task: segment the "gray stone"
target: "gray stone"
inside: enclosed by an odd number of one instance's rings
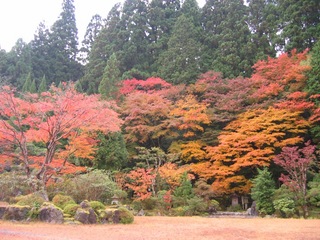
[[[63,217],[63,213],[60,209],[56,208],[53,204],[43,204],[45,205],[41,207],[39,213],[39,217],[40,221],[46,222],[49,223],[63,223],[64,219]]]
[[[10,205],[8,206],[7,206],[3,214],[3,218],[6,220],[11,220],[20,221],[27,220],[28,216],[28,212],[32,209],[31,208],[30,206],[22,206],[14,205]]]
[[[97,223],[97,217],[93,209],[91,208],[78,208],[74,218],[78,221],[84,224],[93,224]]]

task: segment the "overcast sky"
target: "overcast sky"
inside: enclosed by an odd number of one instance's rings
[[[62,0],[0,0],[0,48],[10,51],[20,37],[26,42],[30,42],[33,38],[39,23],[44,21],[46,26],[49,27],[57,20],[62,10]],[[98,14],[105,18],[112,7],[118,2],[123,2],[123,0],[73,0],[76,8],[76,19],[78,30],[78,34],[79,42],[81,42],[87,26],[93,15]],[[206,0],[197,0],[201,8],[204,4]]]

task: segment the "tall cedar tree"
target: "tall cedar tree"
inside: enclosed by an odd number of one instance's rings
[[[90,94],[98,92],[98,87],[102,79],[103,73],[106,66],[108,60],[114,52],[117,52],[120,48],[122,41],[120,38],[120,30],[119,26],[120,18],[120,4],[115,4],[108,14],[106,21],[106,25],[103,27],[97,36],[88,55],[88,62],[85,67],[85,73],[81,80],[81,85],[84,91]]]
[[[176,20],[172,34],[168,42],[168,49],[161,54],[158,61],[159,68],[158,69],[158,75],[167,81],[174,84],[180,84],[184,83],[187,84],[195,82],[200,72],[200,63],[201,49],[202,49],[199,37],[199,29],[195,27],[193,19],[183,14]]]

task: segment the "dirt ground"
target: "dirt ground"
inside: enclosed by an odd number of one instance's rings
[[[124,240],[129,239],[150,240],[162,240],[166,239],[179,240],[185,240],[194,239],[198,240],[207,239],[217,239],[240,240],[252,239],[295,240],[311,240],[320,239],[320,220],[286,219],[272,219],[254,218],[250,219],[234,218],[215,218],[193,217],[136,217],[134,223],[129,225],[55,225],[40,223],[16,223],[0,221],[0,240],[7,240],[90,240],[101,239]]]

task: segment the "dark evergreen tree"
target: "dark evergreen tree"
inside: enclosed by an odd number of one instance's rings
[[[84,38],[84,39],[82,42],[82,47],[80,51],[81,53],[81,59],[83,63],[87,63],[88,61],[89,54],[92,48],[92,46],[98,35],[103,28],[105,26],[104,21],[100,15],[97,14],[93,16],[89,24],[88,24]]]
[[[30,46],[21,39],[18,39],[15,45],[12,49],[7,55],[8,64],[7,73],[10,77],[10,82],[11,84],[19,89],[21,89],[28,75],[28,74],[32,72],[31,53],[31,51]]]
[[[51,69],[51,64],[54,64],[53,61],[52,57],[49,55],[50,51],[49,34],[49,28],[48,30],[44,24],[45,23],[40,23],[37,30],[36,34],[34,35],[34,39],[30,42],[31,47],[32,61],[32,68],[33,74],[36,79],[41,79],[44,75],[45,77],[46,75],[50,82],[54,81],[54,74],[52,70]]]
[[[98,89],[100,94],[105,98],[110,98],[115,97],[114,94],[116,92],[117,88],[117,84],[119,81],[121,77],[119,67],[120,64],[117,58],[115,53],[111,55],[111,56],[107,63],[107,65],[104,70],[103,76]]]
[[[110,133],[106,135],[100,132],[98,136],[99,142],[98,149],[95,155],[94,167],[100,169],[119,170],[125,167],[128,161],[128,153],[126,149],[125,141],[122,134],[119,132],[114,133]]]
[[[308,74],[307,87],[307,91],[311,94],[320,94],[320,41],[318,41],[314,46],[311,53],[311,66],[312,68]]]
[[[299,51],[303,51],[307,48],[312,48],[313,46],[320,37],[320,0],[278,0],[279,4],[279,10],[281,13],[281,34],[283,50],[285,51],[289,51],[295,48]]]
[[[53,60],[52,63],[51,68],[54,74],[54,81],[56,84],[62,81],[77,80],[82,76],[82,66],[77,60],[78,48],[77,50],[78,43],[77,30],[75,17],[75,13],[74,0],[63,0],[62,9],[59,19],[55,22],[51,28],[51,32],[49,37],[50,49],[49,53]]]
[[[249,76],[251,73],[251,67],[255,61],[256,57],[256,53],[251,41],[251,33],[247,24],[246,20],[248,13],[248,8],[243,3],[243,1],[235,0],[215,1],[217,0],[208,0],[203,8],[203,24],[206,34],[204,40],[206,47],[203,57],[203,65],[205,70],[213,70],[223,73],[224,77],[229,78],[240,76]]]
[[[122,13],[120,23],[120,34],[118,38],[123,42],[121,51],[117,51],[117,56],[124,73],[125,72],[135,69],[137,72],[141,72],[140,76],[146,75],[148,76],[150,61],[149,63],[150,56],[148,52],[147,23],[148,20],[147,15],[148,8],[147,7],[148,1],[144,0],[126,0],[123,5]]]
[[[278,30],[278,24],[280,15],[276,0],[249,0],[247,1],[249,8],[248,23],[250,27],[252,42],[252,47],[256,53],[256,57],[254,61],[256,62],[257,60],[264,59],[268,56],[275,57],[276,55],[277,44],[279,40],[277,34]]]
[[[39,85],[38,90],[39,93],[47,91],[47,84],[45,75],[44,75]]]
[[[22,87],[22,91],[25,92],[31,92],[32,88],[32,83],[33,81],[31,77],[31,73],[29,73],[26,78],[24,83]]]
[[[33,79],[30,87],[30,93],[36,93],[37,91],[36,81],[37,80]]]
[[[120,17],[121,11],[120,10],[121,4],[117,4],[109,11],[105,26],[101,30],[95,40],[89,53],[88,58],[88,62],[85,67],[85,74],[81,80],[81,84],[84,91],[88,93],[98,93],[98,87],[102,79],[104,69],[108,60],[113,53],[119,51],[121,48],[122,41],[119,37],[119,33],[120,29],[119,27]]]
[[[201,70],[200,67],[201,44],[199,40],[199,35],[197,29],[193,23],[192,19],[188,18],[183,14],[178,19],[176,23],[172,34],[168,43],[168,49],[160,55],[158,63],[159,66],[158,71],[158,75],[170,83],[179,84],[183,83],[187,84],[192,83],[196,81],[197,77]]]
[[[148,7],[148,41],[149,39],[148,51],[150,54],[150,62],[151,72],[156,72],[158,68],[158,64],[156,62],[160,55],[163,51],[167,50],[168,44],[169,39],[172,32],[173,27],[177,19],[180,14],[180,1],[176,0],[152,0]]]
[[[258,169],[258,173],[257,177],[253,179],[253,186],[251,190],[251,195],[252,199],[256,201],[256,203],[258,210],[261,214],[271,214],[274,212],[273,201],[272,203],[274,193],[275,191],[275,183],[270,172],[269,172],[267,168],[261,170]]]

